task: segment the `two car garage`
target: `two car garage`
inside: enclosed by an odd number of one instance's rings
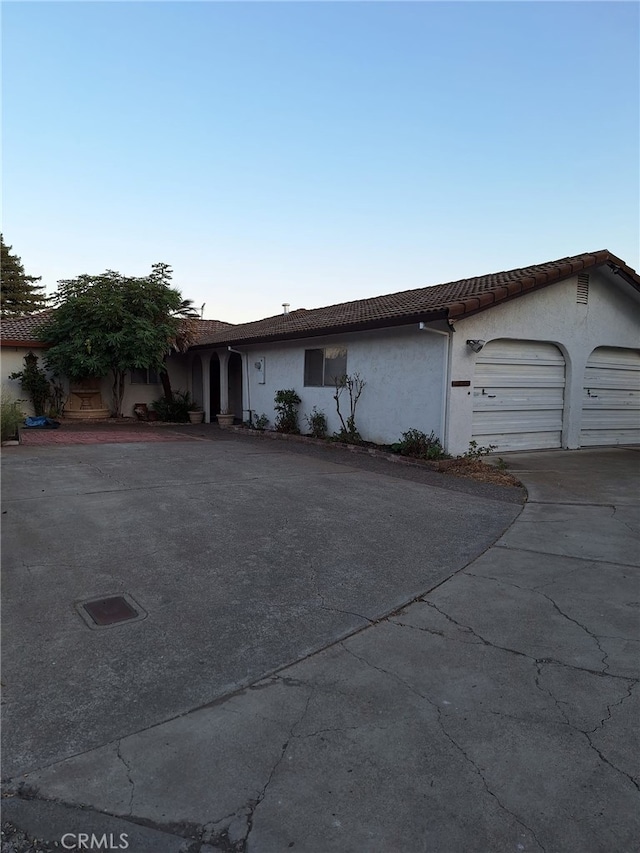
[[[564,356],[559,347],[549,342],[506,339],[496,339],[488,342],[477,356],[474,376],[472,438],[480,446],[494,445],[498,451],[557,448],[563,447],[563,428],[567,412],[565,395],[567,370]],[[640,443],[640,350],[627,348],[599,347],[591,351],[584,369],[579,441],[580,446],[595,446]]]

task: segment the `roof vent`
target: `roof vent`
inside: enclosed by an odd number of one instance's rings
[[[290,312],[289,311],[290,303],[282,303],[283,310],[283,314],[286,315]]]
[[[576,300],[577,304],[588,304],[589,286],[589,274],[578,274],[577,279],[577,289]]]

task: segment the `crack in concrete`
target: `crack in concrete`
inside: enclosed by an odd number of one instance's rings
[[[584,731],[587,734],[592,734],[603,728],[608,721],[612,718],[612,709],[621,706],[627,699],[631,698],[636,682],[630,681],[628,687],[627,694],[622,697],[616,702],[607,705],[606,709],[607,713],[605,717],[592,729]]]
[[[116,754],[118,758],[122,762],[126,769],[128,781],[131,787],[129,803],[129,815],[132,815],[133,811],[133,804],[135,792],[135,783],[131,775],[131,765],[126,760],[122,754],[121,749],[123,739],[122,738],[118,740],[117,745]]]
[[[488,640],[478,633],[471,627],[458,622],[432,602],[422,599],[422,602],[433,608],[442,615],[450,622],[463,630],[468,630],[484,644],[493,648],[523,657],[536,663],[550,663],[573,670],[581,672],[585,672],[596,676],[617,679],[629,682],[640,683],[640,677],[638,678],[632,676],[622,675],[575,665],[555,658],[535,658],[531,655],[516,649],[499,645]],[[423,630],[416,627],[415,630]],[[414,626],[405,626],[414,628]],[[465,643],[462,640],[458,642]]]
[[[99,474],[108,479],[113,481],[120,487],[124,489],[127,488],[126,484],[121,481],[116,477],[114,475],[104,471],[96,464],[90,462],[86,462],[82,464],[85,464],[89,468],[96,470]]]
[[[289,731],[287,739],[283,745],[280,754],[272,767],[266,782],[262,789],[259,793],[257,798],[249,803],[249,810],[247,816],[247,828],[246,833],[242,841],[242,849],[245,850],[248,844],[250,834],[253,830],[253,824],[256,811],[265,798],[269,787],[280,765],[283,761],[291,740],[296,737],[295,730],[302,722],[307,713],[312,698],[315,692],[315,687],[311,684],[305,705],[300,715],[293,723]]]
[[[425,627],[417,626],[406,623],[394,618],[388,620],[390,624],[395,626],[423,632],[435,636],[437,636],[445,640],[470,645],[482,645],[483,643],[482,639],[470,629],[464,629],[475,635],[479,642],[472,642],[462,639],[448,636],[442,631],[431,629]],[[423,603],[429,604],[427,601]],[[487,641],[486,645],[490,645]]]
[[[328,605],[323,604],[318,608],[332,612],[340,613],[346,615],[354,616],[366,622],[370,625],[374,625],[377,623],[368,617],[353,611],[345,610],[335,607],[328,606]]]
[[[486,791],[496,802],[502,811],[508,814],[524,829],[532,836],[539,848],[544,853],[545,849],[537,837],[534,831],[513,812],[505,806],[495,792],[490,789],[489,784],[477,763],[468,755],[464,749],[447,730],[442,719],[442,710],[439,704],[398,675],[374,664],[346,647],[343,642],[339,644],[349,654],[366,665],[396,680],[417,696],[425,701],[435,709],[437,722],[444,736],[471,766],[480,779]]]
[[[568,704],[558,699],[550,688],[544,687],[540,684],[544,662],[538,661],[536,665],[537,674],[535,680],[536,687],[542,692],[546,693],[554,702],[561,714],[567,726],[574,731],[583,735],[589,744],[590,748],[594,750],[602,761],[633,784],[636,789],[640,792],[640,785],[634,777],[610,761],[592,741],[591,735],[603,727],[612,716],[611,709],[620,705],[631,696],[634,687],[634,683],[629,684],[627,694],[618,701],[607,706],[607,714],[596,727],[589,730],[583,729],[572,723],[564,708]]]
[[[321,603],[318,607],[321,609],[346,615],[354,616],[366,622],[370,625],[376,624],[375,620],[353,611],[345,610],[327,604],[325,596],[320,591],[318,575],[314,562],[310,559],[309,564],[310,574],[313,585],[315,588],[315,595],[320,599]]]
[[[619,518],[615,518],[619,523],[626,527],[633,533],[637,536],[640,532],[640,528],[631,526],[628,522],[623,521]],[[612,517],[615,517],[617,512],[618,507],[614,505],[613,509],[613,513]]]
[[[468,576],[480,579],[487,579],[499,584],[503,584],[511,586],[522,591],[538,595],[546,599],[561,616],[581,628],[590,638],[594,640],[601,655],[602,655],[603,673],[607,673],[609,666],[606,662],[609,655],[602,647],[598,636],[588,629],[585,625],[564,612],[551,596],[537,588],[525,587],[520,586],[512,582],[486,575],[477,575],[471,572],[466,572]],[[542,586],[549,584],[543,584]]]
[[[619,774],[628,779],[631,784],[640,792],[640,783],[630,774],[610,761],[593,742],[589,732],[582,732],[585,736],[590,746],[596,753],[602,761]]]
[[[638,569],[637,563],[626,563],[619,561],[615,561],[607,560],[597,556],[579,556],[558,551],[550,551],[539,548],[527,548],[520,546],[513,546],[496,542],[491,548],[513,552],[521,552],[529,554],[534,554],[538,556],[553,557],[558,557],[564,560],[568,560],[579,561],[583,563],[594,563],[619,567],[631,568]]]

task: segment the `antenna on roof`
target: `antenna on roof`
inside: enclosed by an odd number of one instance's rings
[[[200,319],[203,319],[204,310],[206,303],[203,303],[200,309]]]
[[[283,310],[283,314],[288,314],[289,312],[290,303],[282,303]]]

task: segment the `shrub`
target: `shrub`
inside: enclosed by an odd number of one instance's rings
[[[298,416],[297,407],[300,403],[301,399],[293,389],[286,389],[277,391],[274,400],[275,404],[274,409],[277,413],[277,417],[275,423],[275,427],[277,431],[282,433],[299,434]]]
[[[262,415],[256,416],[253,424],[254,428],[260,431],[264,431],[269,424],[269,420],[267,416],[263,413]]]
[[[167,422],[189,422],[189,411],[194,407],[189,392],[174,391],[172,400],[168,401],[164,396],[151,403],[151,407],[158,415],[159,420]]]
[[[402,455],[421,459],[434,460],[446,458],[442,445],[439,439],[432,430],[428,437],[423,431],[415,429],[411,429],[402,434],[402,440],[390,446],[392,450]]]
[[[25,415],[21,408],[22,400],[14,400],[8,397],[4,391],[0,400],[0,440],[5,441],[16,438],[18,433],[18,428],[23,422]]]
[[[62,389],[59,384],[51,383],[45,370],[38,365],[38,357],[31,352],[24,356],[24,366],[22,370],[10,374],[9,379],[20,381],[22,389],[27,393],[33,407],[36,416],[57,415],[61,409]]]
[[[327,420],[325,414],[314,406],[310,414],[304,417],[309,427],[311,436],[315,438],[325,438],[328,430]]]
[[[471,440],[469,444],[469,449],[463,454],[462,458],[474,461],[478,461],[483,456],[491,454],[496,449],[497,445],[479,446],[475,440]]]
[[[362,443],[362,438],[355,424],[355,414],[358,401],[366,384],[357,372],[352,375],[347,375],[335,380],[335,390],[334,399],[336,403],[337,413],[341,423],[341,429],[333,436],[339,441],[347,443],[358,444]],[[345,420],[340,408],[340,401],[341,395],[346,388],[349,398],[350,413]]]

